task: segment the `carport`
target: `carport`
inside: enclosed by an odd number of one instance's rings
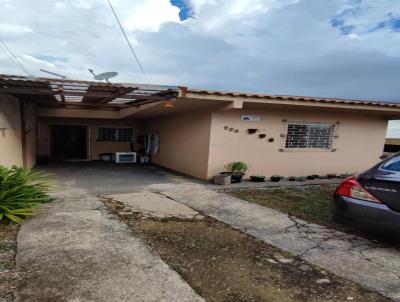
[[[2,75],[0,79],[0,102],[5,118],[0,120],[0,127],[9,145],[13,145],[13,150],[0,150],[6,155],[3,161],[23,166],[30,167],[34,166],[37,158],[42,159],[97,160],[102,153],[127,152],[132,151],[132,143],[140,135],[145,135],[142,122],[132,118],[134,114],[156,105],[170,102],[178,96],[178,87],[170,86],[135,84],[120,84],[48,78],[31,78]]]

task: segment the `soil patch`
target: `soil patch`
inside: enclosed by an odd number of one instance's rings
[[[17,282],[19,279],[19,274],[15,270],[15,259],[17,247],[17,234],[19,230],[19,226],[14,224],[10,224],[0,223],[0,301],[4,302],[13,301],[13,298]]]
[[[363,301],[367,302],[376,301],[390,301],[380,295],[333,275],[279,250],[265,243],[231,228],[208,217],[202,220],[172,220],[168,219],[158,220],[148,218],[136,213],[128,215],[122,204],[103,199],[106,205],[125,222],[129,225],[135,234],[143,238],[162,259],[182,276],[191,286],[195,290],[208,301],[234,302],[247,301]]]

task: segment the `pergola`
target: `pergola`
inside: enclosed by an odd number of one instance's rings
[[[137,107],[145,104],[169,100],[176,98],[179,93],[179,88],[174,86],[122,83],[109,83],[89,81],[49,78],[32,78],[20,76],[0,75],[0,93],[5,93],[16,97],[23,101],[31,101],[47,107],[64,107],[71,108],[84,107],[115,110],[131,107]]]

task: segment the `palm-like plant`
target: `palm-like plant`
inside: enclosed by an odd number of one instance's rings
[[[24,218],[34,215],[39,204],[49,202],[53,199],[49,194],[51,183],[51,177],[43,172],[35,172],[31,170],[14,166],[10,169],[2,166],[0,166],[0,221],[7,219],[13,222],[18,223],[22,222]]]

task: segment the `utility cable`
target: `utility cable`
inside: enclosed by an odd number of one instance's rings
[[[147,83],[151,83],[150,82],[143,68],[141,63],[132,46],[121,23],[112,5],[110,0],[107,0],[111,9],[118,24],[130,49],[133,55],[140,70],[144,76]]]
[[[28,70],[13,52],[7,45],[4,40],[0,38],[1,47],[3,51],[17,66],[19,68],[30,77],[32,77],[32,75]]]

